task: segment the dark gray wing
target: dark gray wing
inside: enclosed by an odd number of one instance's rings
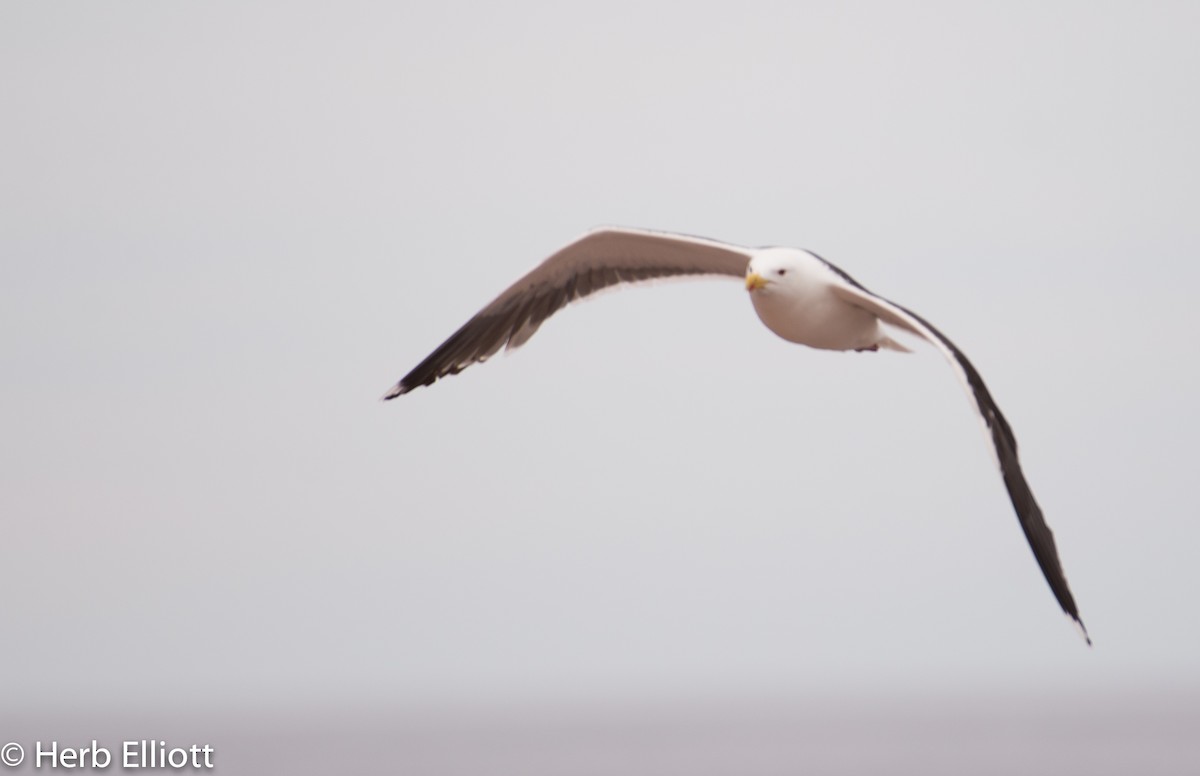
[[[604,228],[593,231],[558,251],[499,295],[406,375],[382,398],[392,399],[445,376],[458,373],[471,364],[484,361],[503,347],[513,349],[525,343],[545,320],[561,308],[600,289],[624,283],[674,276],[697,275],[725,275],[743,278],[750,258],[749,249],[686,235],[620,228]]]
[[[903,307],[868,291],[841,270],[825,262],[837,278],[832,291],[844,301],[869,311],[885,322],[897,326],[921,337],[935,346],[952,365],[969,392],[992,442],[1003,479],[1020,524],[1046,580],[1063,611],[1075,621],[1089,645],[1091,641],[1083,624],[1060,563],[1053,535],[1025,478],[1018,459],[1017,442],[1010,426],[992,397],[980,374],[957,346],[925,319]]]

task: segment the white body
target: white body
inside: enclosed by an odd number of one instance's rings
[[[826,350],[868,350],[880,347],[904,351],[908,350],[887,336],[876,315],[867,309],[853,305],[834,293],[833,288],[845,286],[846,281],[820,259],[806,251],[787,248],[767,248],[754,251],[748,271],[762,279],[749,296],[761,321],[774,333],[788,341]]]

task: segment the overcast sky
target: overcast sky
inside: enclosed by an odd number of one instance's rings
[[[1196,499],[1200,213],[1200,6],[1190,3],[685,3],[214,3],[4,4],[0,11],[0,355],[5,373],[0,418],[2,681],[6,703],[222,704],[254,699],[407,703],[974,692],[1078,693],[1200,685]],[[966,395],[936,351],[839,355],[787,344],[762,327],[737,281],[677,282],[607,294],[555,316],[524,349],[384,405],[377,397],[509,282],[587,228],[609,223],[682,231],[743,244],[805,246],[939,326],[972,357],[1017,432],[1026,474],[1044,510],[1095,649],[1088,650],[1057,606],[1022,535]]]

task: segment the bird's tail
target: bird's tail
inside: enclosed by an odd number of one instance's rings
[[[893,350],[904,353],[911,353],[912,350],[899,342],[885,335],[885,336],[877,342],[878,346],[883,349]]]

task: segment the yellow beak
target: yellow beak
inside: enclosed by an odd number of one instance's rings
[[[747,275],[745,282],[746,289],[751,292],[762,288],[766,286],[768,281],[756,272],[752,272]]]

